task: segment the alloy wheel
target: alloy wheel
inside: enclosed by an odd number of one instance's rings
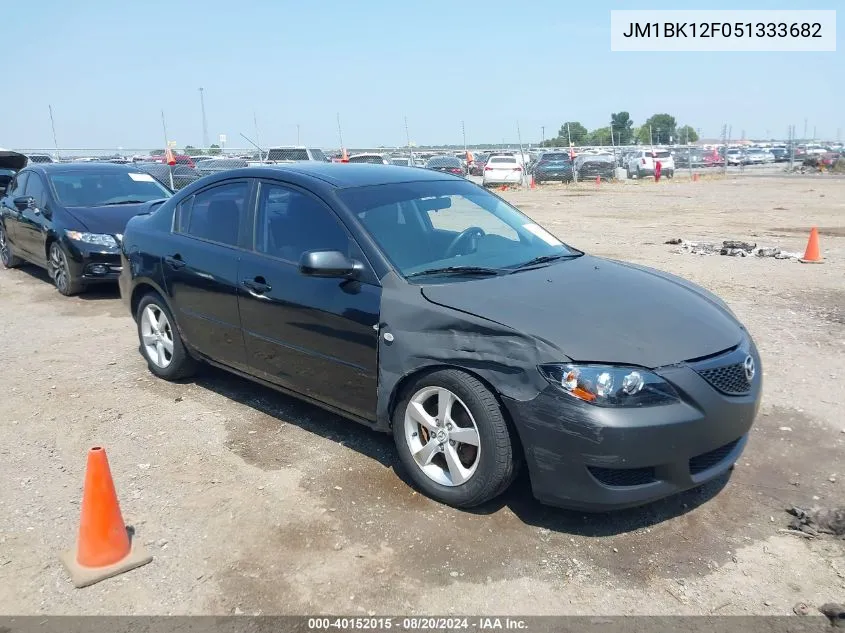
[[[55,243],[51,246],[50,253],[50,267],[52,276],[57,287],[62,293],[66,293],[69,283],[69,270],[66,258],[64,253],[59,245]]]
[[[141,317],[141,338],[147,358],[158,367],[162,369],[167,368],[173,360],[174,342],[174,334],[170,323],[164,311],[158,306],[150,303],[143,311]]]
[[[10,248],[8,244],[4,227],[0,224],[0,259],[5,266],[9,266],[11,262],[11,253]]]
[[[447,388],[430,386],[421,389],[414,394],[407,405],[404,420],[404,437],[414,462],[429,479],[443,486],[458,486],[467,482],[476,472],[481,456],[479,431],[471,412],[461,399]]]

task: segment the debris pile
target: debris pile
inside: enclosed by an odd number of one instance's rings
[[[673,238],[665,242],[665,244],[680,246],[672,252],[679,253],[687,252],[700,255],[710,255],[717,254],[725,256],[742,257],[750,256],[765,257],[771,257],[777,259],[801,259],[801,253],[786,252],[776,247],[758,247],[756,243],[734,240],[724,240],[720,246],[715,243],[707,242],[690,241],[679,238]]]
[[[789,529],[801,532],[812,537],[817,537],[822,534],[827,534],[839,537],[845,538],[845,507],[834,508],[816,507],[805,509],[794,506],[786,510],[788,513],[795,517],[789,524]]]

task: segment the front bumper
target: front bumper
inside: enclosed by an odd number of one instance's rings
[[[524,448],[534,495],[541,503],[586,511],[606,511],[641,505],[699,486],[725,473],[738,459],[746,445],[748,434],[759,407],[762,385],[759,354],[752,344],[747,352],[754,359],[757,369],[748,394],[738,396],[722,395],[688,363],[654,371],[675,386],[682,400],[670,405],[629,409],[596,407],[574,399],[552,384],[532,400],[523,402],[505,398],[505,405],[516,425]],[[745,356],[746,349],[733,352]]]
[[[103,282],[114,282],[118,280],[122,269],[121,255],[117,249],[102,249],[96,246],[66,240],[65,245],[69,254],[68,263],[72,277],[83,281],[86,285]]]

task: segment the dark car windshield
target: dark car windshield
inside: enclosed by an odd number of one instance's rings
[[[546,164],[558,164],[565,163],[567,164],[571,162],[571,159],[569,155],[565,153],[557,153],[553,154],[545,154],[540,157],[539,163]]]
[[[344,189],[338,194],[381,248],[385,255],[404,277],[427,270],[451,267],[480,267],[500,269],[506,272],[539,257],[579,255],[580,251],[569,247],[507,203],[474,184],[460,181],[421,181]],[[434,277],[422,277],[431,282]]]
[[[91,207],[134,202],[145,202],[157,199],[168,198],[172,195],[169,190],[159,183],[149,173],[125,171],[95,171],[87,170],[81,171],[54,172],[47,175],[59,203],[65,206]]]

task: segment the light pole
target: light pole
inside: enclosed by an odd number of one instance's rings
[[[204,90],[201,86],[198,90],[200,95],[201,108],[202,120],[202,131],[203,147],[206,152],[209,147],[208,131],[206,113],[204,103]]]

